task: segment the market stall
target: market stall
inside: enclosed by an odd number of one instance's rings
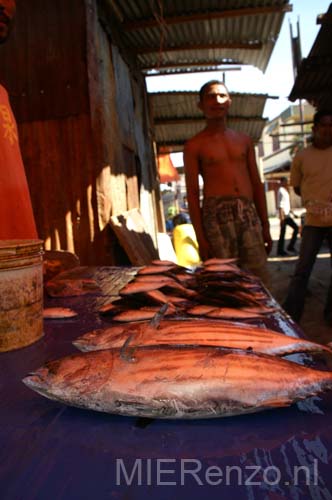
[[[45,296],[45,307],[66,307],[78,313],[74,318],[44,320],[44,336],[28,347],[0,354],[0,387],[1,401],[0,424],[0,475],[1,497],[7,499],[85,499],[127,498],[140,499],[201,498],[207,494],[210,498],[270,498],[325,499],[332,498],[331,456],[332,444],[332,392],[310,398],[286,408],[279,408],[252,414],[212,419],[149,419],[116,415],[70,407],[42,397],[24,385],[22,379],[48,361],[77,352],[72,341],[89,331],[115,324],[112,316],[101,314],[100,309],[116,298],[120,289],[136,275],[137,268],[81,267],[70,272],[71,279],[95,280],[97,287],[73,296],[53,297]],[[259,320],[260,325],[294,336],[301,336],[301,332],[272,298],[268,297],[271,304],[275,306],[274,312]],[[297,354],[288,357],[299,363],[324,369],[324,355]]]

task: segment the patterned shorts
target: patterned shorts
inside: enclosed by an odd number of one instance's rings
[[[266,263],[267,259],[262,233],[262,227],[253,202],[243,197],[223,197],[209,197],[204,200],[203,205],[203,226],[206,237],[212,249],[214,257],[223,258],[235,257],[239,259],[239,266],[250,270],[257,275],[267,284],[269,280]]]

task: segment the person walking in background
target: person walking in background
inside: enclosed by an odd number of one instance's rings
[[[294,220],[292,216],[293,214],[291,210],[290,201],[290,197],[288,189],[288,177],[282,177],[280,181],[281,184],[278,190],[277,197],[277,206],[279,214],[280,224],[280,234],[278,242],[277,252],[278,256],[288,256],[287,252],[285,252],[284,248],[285,240],[286,226],[289,225],[293,230],[292,236],[290,242],[287,247],[287,251],[294,253],[296,252],[295,245],[297,238],[299,228],[297,224]]]
[[[176,210],[175,206],[169,206],[167,210],[166,227],[166,229],[167,233],[171,234],[174,228],[174,224],[173,219],[176,214]]]
[[[0,84],[0,239],[4,240],[9,239],[33,239],[37,238],[37,232],[31,204],[30,195],[19,146],[17,127],[10,105],[7,92],[4,87]],[[0,44],[4,43],[7,40],[16,10],[16,2],[13,0],[0,0]]]
[[[248,136],[228,128],[226,124],[227,114],[231,104],[231,97],[223,82],[215,80],[206,83],[200,90],[198,107],[203,111],[206,121],[206,128],[186,142],[184,150],[184,161],[189,213],[196,235],[202,260],[212,257],[226,258],[233,257],[237,258],[240,265],[256,274],[266,283],[268,282],[267,255],[271,251],[272,243],[269,228],[264,188],[259,176],[252,141]],[[200,201],[199,174],[203,179],[203,202],[201,208]]]
[[[283,307],[295,321],[300,321],[303,312],[308,281],[317,255],[325,238],[328,243],[331,254],[332,252],[332,110],[320,110],[314,114],[313,137],[313,144],[297,153],[292,162],[290,182],[296,193],[301,196],[306,210],[305,224],[302,231],[299,259],[293,276],[291,280],[286,298]],[[325,320],[331,324],[332,316],[332,280],[331,278],[324,311]]]
[[[187,223],[191,223],[189,215],[189,211],[188,206],[187,196],[185,194],[182,199],[182,201],[180,205],[180,213],[184,215]]]

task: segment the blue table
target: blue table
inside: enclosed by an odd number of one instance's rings
[[[94,328],[105,326],[111,321],[97,312],[98,307],[109,300],[118,285],[113,268],[84,268],[85,275],[96,278],[101,285],[101,293],[63,299],[46,299],[46,305],[71,307],[80,313],[77,319],[45,321],[45,336],[34,344],[21,350],[0,354],[0,496],[1,500],[144,499],[247,499],[332,499],[332,393],[310,399],[289,408],[228,418],[188,421],[147,420],[122,417],[67,407],[61,404],[44,398],[27,388],[21,381],[23,377],[47,361],[76,351],[71,342],[74,338]],[[296,327],[282,311],[270,319],[277,330],[298,334]],[[127,277],[132,276],[132,270],[126,269]],[[302,357],[301,361],[310,362],[311,358]]]

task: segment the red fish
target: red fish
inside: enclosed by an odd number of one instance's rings
[[[210,418],[223,417],[251,413],[274,408],[284,407],[332,388],[332,372],[315,370],[278,357],[242,351],[208,348],[170,348],[154,348],[116,349],[77,354],[49,362],[22,380],[30,388],[46,397],[71,406],[116,414],[139,417],[179,419]]]
[[[265,328],[228,321],[207,320],[160,320],[156,325],[147,323],[134,323],[94,330],[81,336],[72,343],[82,351],[97,350],[109,348],[120,348],[126,343],[131,346],[174,345],[190,345],[224,347],[245,350],[249,349],[256,352],[281,356],[298,352],[325,352],[332,354],[331,348],[308,340],[279,333]]]
[[[72,318],[78,316],[78,313],[73,310],[69,308],[57,307],[52,307],[48,308],[43,309],[43,318],[46,319],[61,319]]]

